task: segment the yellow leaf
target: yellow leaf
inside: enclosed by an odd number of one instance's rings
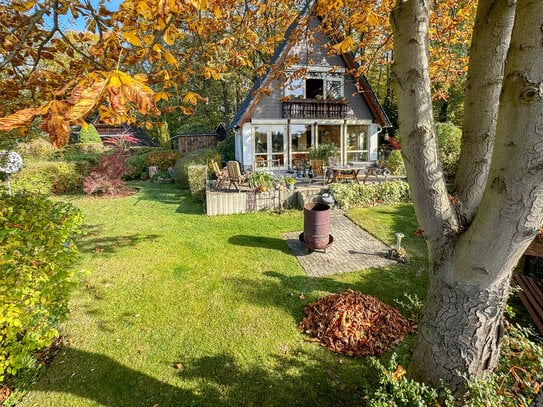
[[[164,37],[163,37],[166,44],[170,46],[174,45],[175,41],[175,31],[174,33],[171,27],[164,33]]]
[[[220,78],[220,73],[218,69],[214,67],[205,67],[204,70],[203,77],[206,79],[210,79],[219,80]]]
[[[190,115],[194,114],[194,109],[190,108],[191,107],[186,107],[182,106],[181,109],[182,113],[186,115]]]
[[[169,100],[169,96],[168,93],[164,92],[158,92],[156,93],[155,94],[155,101],[166,100],[166,101]]]
[[[178,62],[176,59],[169,51],[165,50],[164,55],[164,56],[167,61],[167,62],[176,67],[178,67]]]
[[[198,100],[200,97],[199,95],[193,92],[189,92],[184,96],[183,101],[185,103],[195,105],[197,104]]]
[[[123,32],[125,40],[132,45],[140,47],[141,45],[142,47],[142,43],[138,36],[136,31]]]
[[[392,375],[392,379],[394,380],[398,380],[402,378],[406,373],[405,369],[400,365],[399,364],[396,370]]]

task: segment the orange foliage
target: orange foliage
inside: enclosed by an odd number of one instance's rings
[[[136,123],[136,117],[143,122],[159,114],[156,103],[168,103],[167,109],[191,114],[205,98],[191,87],[191,78],[198,76],[206,80],[223,80],[242,69],[261,75],[268,67],[268,61],[304,2],[281,0],[266,2],[255,0],[195,0],[185,1],[151,0],[125,0],[115,12],[102,5],[96,10],[88,2],[59,0],[54,4],[11,0],[0,5],[0,75],[3,85],[0,89],[0,97],[4,102],[0,108],[0,132],[28,126],[39,116],[43,119],[42,128],[49,132],[52,143],[59,146],[67,142],[70,125],[82,125],[89,114],[98,110],[102,121],[109,123]],[[329,50],[336,53],[354,52],[363,68],[381,61],[391,46],[388,18],[392,0],[320,0],[315,7],[330,34],[338,40]],[[438,1],[432,17],[432,73],[437,97],[444,97],[449,84],[457,80],[466,71],[466,56],[476,0],[453,1]],[[70,14],[85,21],[87,32],[64,31],[60,22]],[[145,77],[132,72],[142,72],[144,67]]]

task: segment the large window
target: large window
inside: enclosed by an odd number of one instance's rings
[[[285,96],[298,97],[304,97],[308,99],[341,99],[344,95],[344,76],[343,72],[308,71],[304,80],[295,76],[291,72],[288,81],[286,81],[284,91]]]
[[[368,151],[367,126],[347,126],[347,162],[364,162],[369,160]]]
[[[318,125],[318,144],[320,145],[327,144],[331,144],[335,146],[339,151],[341,144],[341,135],[340,126],[334,125]]]

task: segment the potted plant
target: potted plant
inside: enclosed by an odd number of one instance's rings
[[[294,177],[287,176],[284,180],[287,187],[290,191],[293,191],[296,180]]]
[[[333,144],[321,144],[317,147],[312,147],[309,152],[309,157],[312,159],[319,159],[327,162],[329,158],[338,155],[338,151],[337,147]]]
[[[270,174],[266,172],[262,171],[255,171],[250,174],[248,178],[248,182],[249,186],[261,192],[265,192],[272,187],[272,178]]]

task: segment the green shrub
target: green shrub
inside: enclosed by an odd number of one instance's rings
[[[14,191],[23,191],[38,192],[43,194],[77,192],[82,190],[84,175],[82,172],[83,166],[77,164],[72,162],[63,162],[43,161],[41,162],[27,162],[21,171],[13,175],[11,184]]]
[[[175,181],[172,174],[168,171],[160,171],[154,175],[151,179],[151,182],[161,184],[174,183]]]
[[[125,180],[143,180],[147,179],[149,175],[147,162],[148,152],[142,153],[137,153],[133,155],[128,159],[127,163],[129,171],[124,177]]]
[[[178,160],[182,157],[179,151],[168,149],[159,149],[151,152],[147,156],[147,166],[157,166],[159,169],[159,171],[167,171],[171,167],[173,168]]]
[[[28,365],[33,353],[48,346],[54,338],[58,336],[58,325],[68,313],[68,297],[74,285],[74,271],[72,267],[77,259],[77,250],[72,240],[79,232],[79,228],[83,221],[82,215],[78,209],[67,203],[52,201],[43,196],[26,193],[0,196],[0,343],[0,382],[8,375],[15,375],[19,370]]]
[[[400,150],[392,150],[387,160],[386,166],[390,171],[392,175],[400,176],[405,174],[405,168],[402,156]]]
[[[208,168],[206,165],[192,165],[188,167],[188,172],[189,188],[194,201],[197,202],[202,202],[204,201]]]
[[[543,382],[543,345],[539,339],[535,338],[530,329],[517,326],[505,321],[504,336],[501,345],[498,369],[486,377],[484,381],[473,379],[467,381],[469,392],[470,400],[474,406],[498,406],[502,407],[531,406]]]
[[[79,133],[79,143],[86,144],[93,144],[102,143],[102,140],[98,132],[93,124],[88,124],[87,128],[86,128],[82,126]]]
[[[130,171],[124,178],[127,180],[144,180],[148,178],[148,167],[152,166],[156,166],[159,168],[159,172],[167,171],[170,167],[173,168],[182,155],[179,152],[171,149],[146,148],[139,150],[132,149],[131,151],[133,155],[129,158],[127,163]]]
[[[223,142],[219,144],[217,148],[218,150],[221,154],[223,161],[227,161],[226,162],[235,160],[235,137],[233,134],[229,134]]]
[[[330,189],[337,203],[343,208],[356,207],[373,206],[381,204],[394,204],[410,201],[409,194],[409,185],[403,181],[394,181],[381,183],[364,185],[355,183],[347,184],[334,183],[330,185]]]
[[[213,172],[210,164],[211,160],[220,161],[220,155],[215,149],[210,149],[208,150],[196,150],[187,154],[177,161],[174,167],[174,177],[177,186],[184,189],[189,189],[188,172],[188,167],[191,165],[208,165],[208,173],[210,176]]]
[[[24,161],[41,161],[51,159],[57,151],[48,139],[42,138],[36,138],[30,141],[18,144],[16,149],[22,157]]]
[[[456,175],[461,146],[462,130],[451,123],[436,123],[436,133],[438,142],[439,156],[442,166],[443,171],[445,172],[448,178],[452,178]]]
[[[406,377],[406,372],[401,365],[397,364],[397,357],[394,353],[386,367],[375,357],[370,358],[370,363],[376,371],[379,383],[372,390],[372,395],[367,405],[371,407],[402,407],[441,406],[454,407],[456,404],[451,392],[445,388],[437,390],[423,383],[420,383]]]

